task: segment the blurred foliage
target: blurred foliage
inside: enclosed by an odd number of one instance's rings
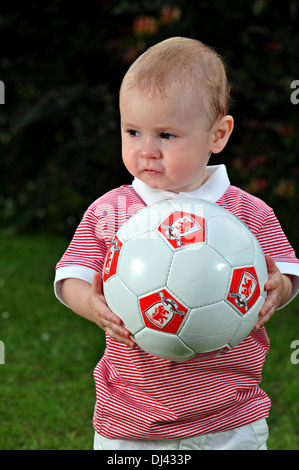
[[[299,78],[298,63],[299,37],[297,0],[274,2],[267,0],[239,0],[163,1],[87,0],[83,3],[63,0],[17,2],[13,1],[0,7],[0,38],[2,46],[0,60],[0,79],[5,83],[5,105],[0,106],[0,224],[10,233],[21,231],[45,230],[55,233],[71,234],[81,218],[83,212],[91,202],[109,189],[132,180],[122,165],[119,134],[118,91],[123,75],[132,61],[149,46],[167,37],[180,35],[196,38],[214,47],[227,61],[230,81],[232,85],[232,113],[235,119],[235,129],[228,145],[221,156],[212,157],[211,164],[226,162],[233,183],[262,198],[274,208],[290,240],[295,247],[299,240],[298,225],[293,221],[298,205],[299,144],[298,123],[299,107],[291,102],[291,83]]]

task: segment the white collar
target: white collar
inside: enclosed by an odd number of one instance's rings
[[[189,192],[173,193],[174,192],[150,188],[147,184],[136,178],[133,180],[132,184],[134,189],[144,202],[148,205],[165,199],[178,198],[197,198],[216,203],[221,198],[228,188],[230,184],[225,165],[221,164],[221,165],[208,166],[206,169],[209,177],[205,183],[194,191]]]

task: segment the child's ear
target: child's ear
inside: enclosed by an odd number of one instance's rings
[[[218,153],[222,151],[226,144],[233,130],[234,124],[234,120],[232,116],[226,115],[218,120],[213,127],[212,132],[212,144],[211,153]]]

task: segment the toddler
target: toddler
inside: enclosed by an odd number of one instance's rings
[[[264,325],[274,313],[296,295],[298,288],[299,262],[271,208],[259,199],[231,185],[224,165],[208,166],[211,155],[222,151],[227,143],[233,129],[234,119],[228,112],[230,91],[223,61],[213,50],[197,40],[177,37],[168,39],[150,48],[133,63],[124,78],[120,91],[120,108],[123,163],[134,178],[132,184],[113,189],[90,205],[77,229],[69,246],[56,267],[55,289],[57,297],[76,313],[95,323],[106,332],[106,349],[104,355],[95,368],[96,400],[93,423],[95,431],[94,449],[148,449],[152,450],[201,449],[266,449],[268,430],[266,420],[270,407],[270,400],[260,386],[262,367],[270,344]],[[116,232],[135,212],[154,202],[175,197],[198,198],[219,204],[243,220],[259,241],[265,255],[268,269],[268,280],[264,286],[268,294],[254,330],[237,346],[220,356],[198,360],[196,357],[181,364],[154,357],[137,347],[121,320],[107,307],[102,288],[102,272],[105,255]]]

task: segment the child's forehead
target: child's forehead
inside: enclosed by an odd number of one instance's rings
[[[193,99],[198,92],[199,95],[199,86],[196,87],[190,77],[188,81],[185,73],[171,72],[167,75],[161,77],[153,75],[152,77],[146,76],[142,79],[131,76],[126,77],[121,87],[120,96],[126,95],[127,93],[140,95],[144,97],[144,99],[153,99],[158,98],[162,100],[169,100],[176,99],[178,95],[187,97],[192,96]]]
[[[183,107],[188,106],[191,111],[191,107],[195,103],[194,94],[191,86],[180,86],[176,84],[172,87],[161,87],[157,84],[153,83],[151,86],[141,87],[137,84],[129,87],[123,87],[120,96],[120,104],[126,104],[131,105],[133,101],[140,103],[152,103],[158,106],[170,109],[177,106]]]
[[[178,122],[182,123],[190,123],[202,117],[199,111],[200,107],[193,98],[189,88],[183,88],[180,90],[173,90],[166,95],[162,95],[156,90],[142,90],[137,85],[123,90],[123,94],[120,98],[120,112],[122,122],[131,123],[131,124],[140,118],[141,120],[145,118],[146,121],[150,120],[153,125],[161,125],[167,123],[168,127],[178,125]]]

